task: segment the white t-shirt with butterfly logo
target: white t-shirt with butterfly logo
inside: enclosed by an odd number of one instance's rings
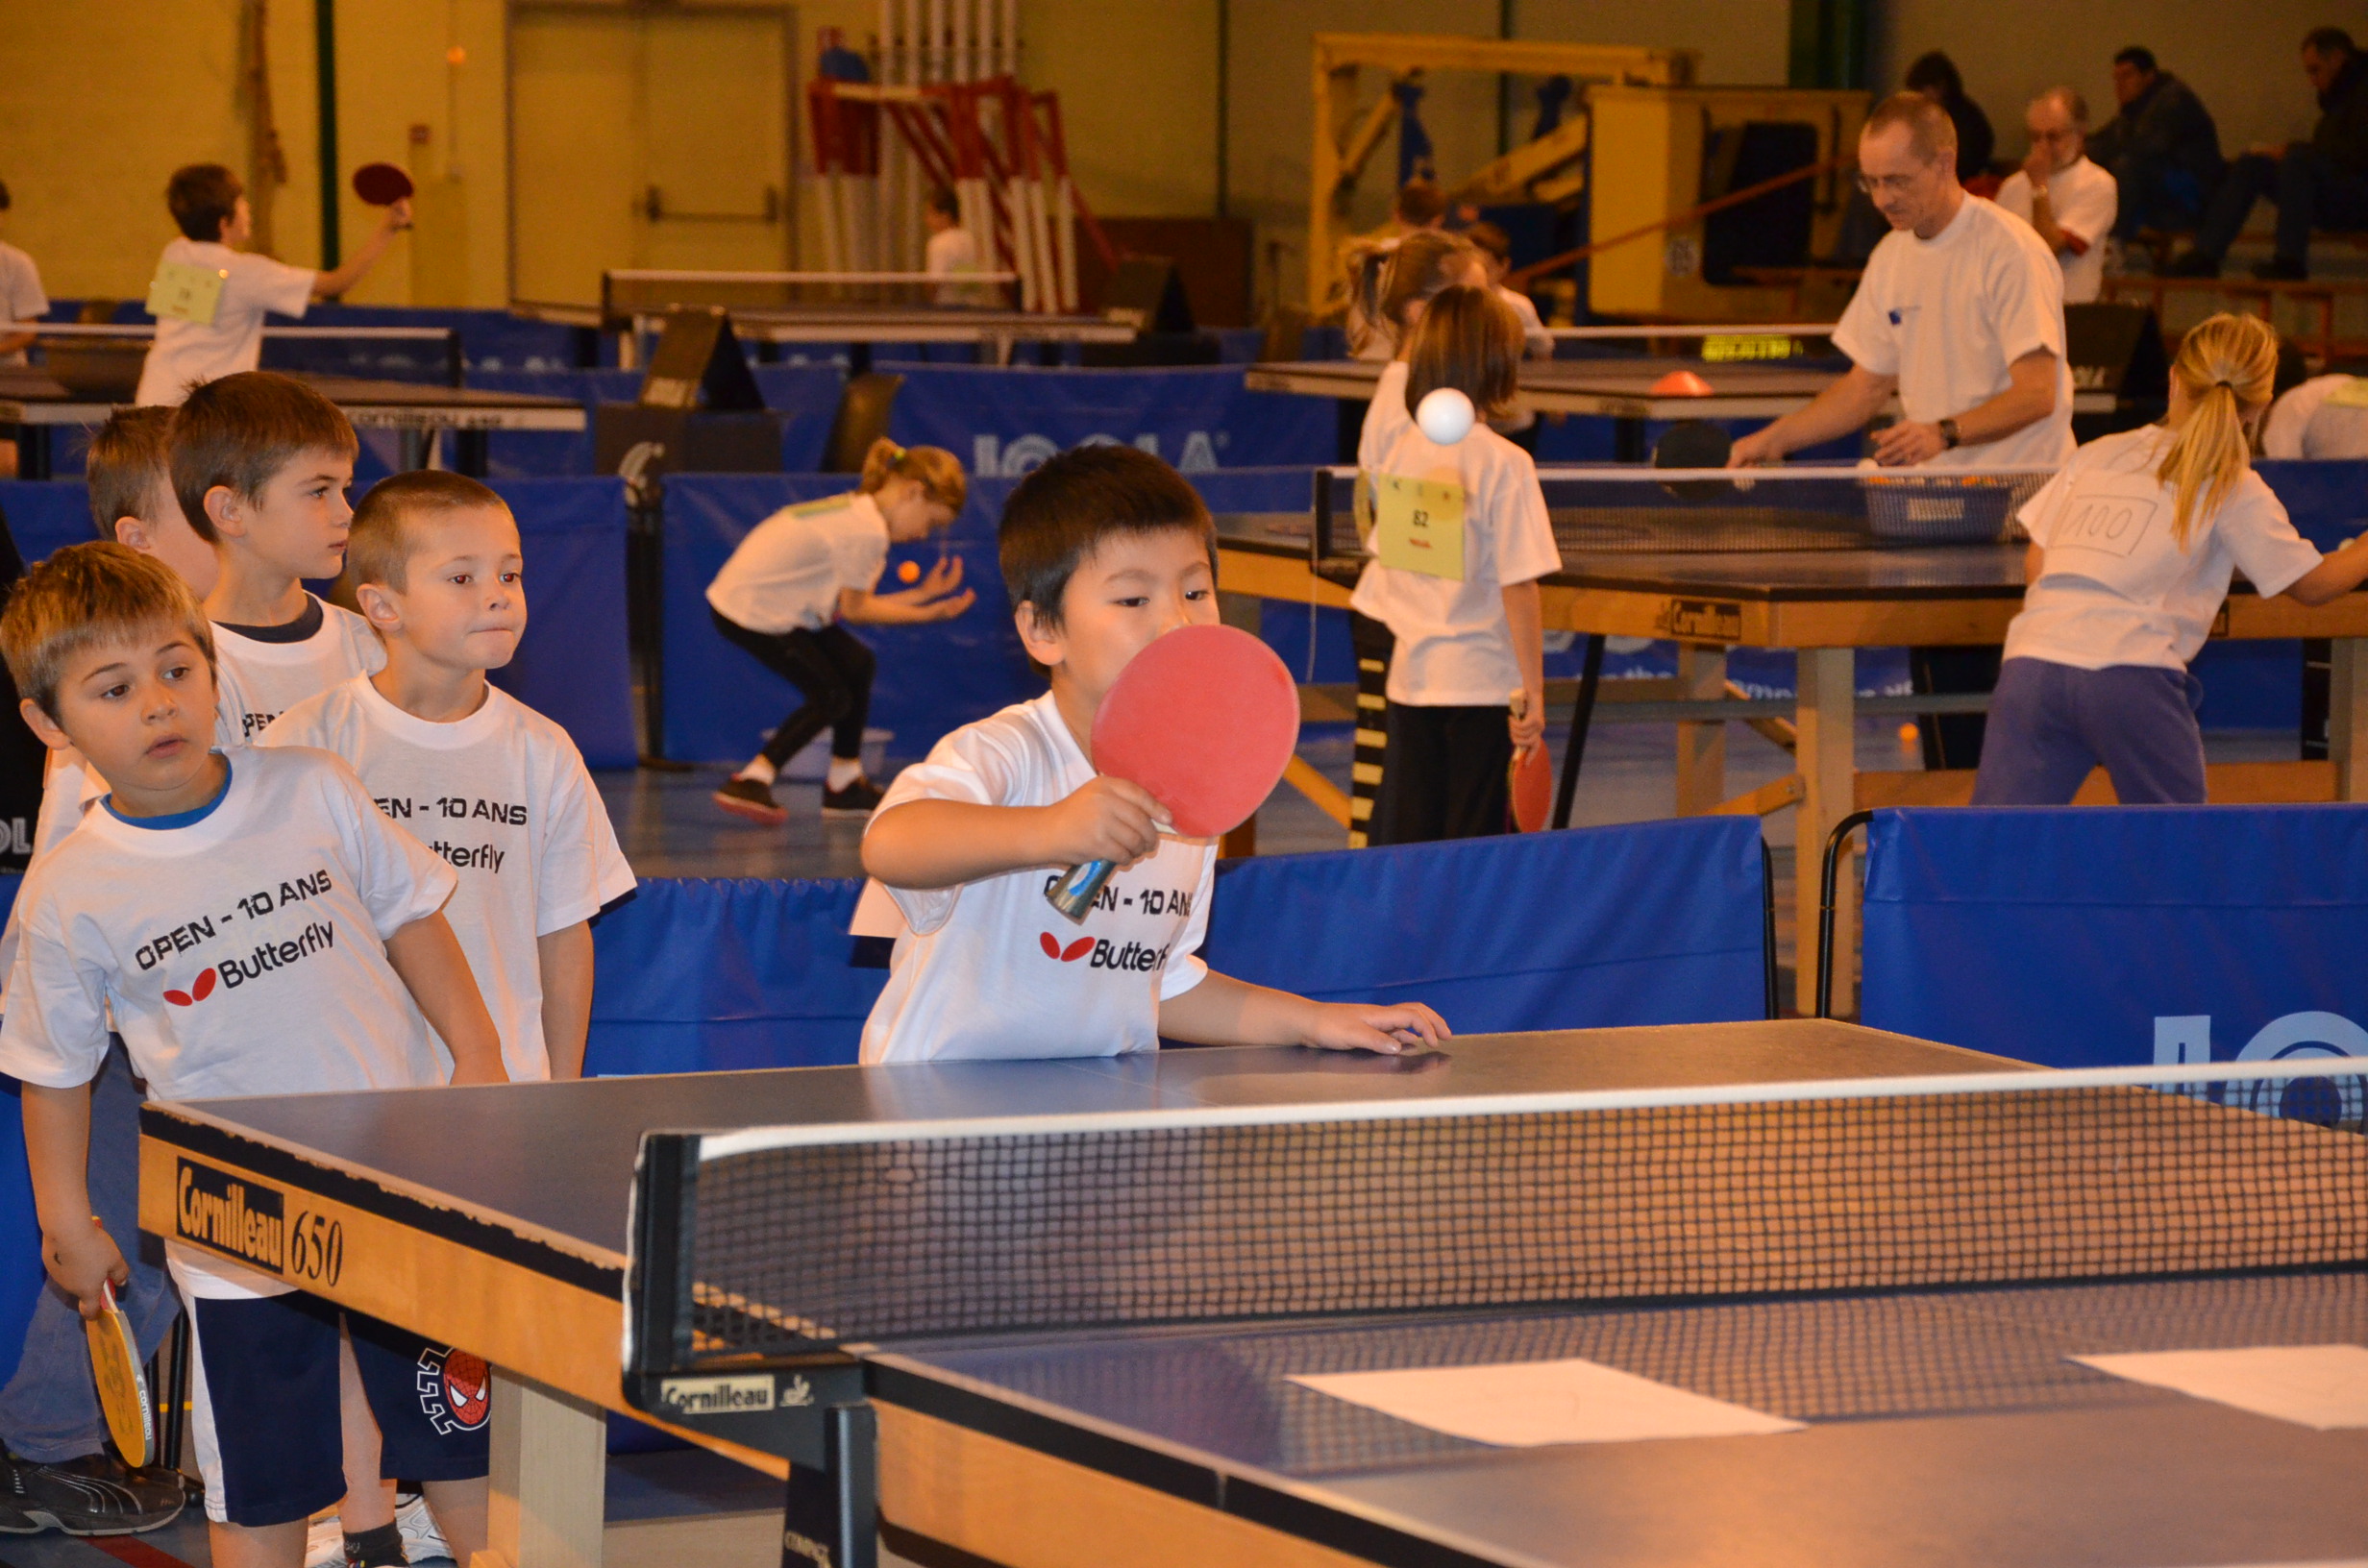
[[[2150,427],[2091,441],[2020,510],[2020,521],[2044,553],[2042,575],[2027,589],[2023,609],[2008,628],[2003,656],[2035,658],[2085,670],[2130,665],[2183,670],[2206,641],[2236,570],[2263,596],[2281,594],[2320,562],[2321,553],[2295,531],[2284,507],[2258,474],[2247,469],[2218,508],[2194,516],[2183,550],[2173,537],[2177,491],[2156,476],[2172,436],[2162,427]]]
[[[890,977],[866,1024],[860,1048],[863,1063],[1103,1056],[1156,1049],[1160,1003],[1197,985],[1208,971],[1196,952],[1204,936],[1217,859],[1215,841],[1163,836],[1156,853],[1113,874],[1082,923],[1055,912],[1044,894],[1062,868],[1029,868],[938,891],[867,887],[857,931],[878,934],[865,919],[884,890],[903,926],[895,943]],[[1048,694],[955,730],[894,780],[872,822],[917,799],[950,799],[1001,807],[1042,807],[1062,800],[1097,776]]]

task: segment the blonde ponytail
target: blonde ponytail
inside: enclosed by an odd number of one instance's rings
[[[1428,301],[1480,263],[1480,252],[1465,236],[1436,230],[1419,230],[1398,239],[1354,243],[1344,252],[1349,306],[1347,317],[1352,351],[1361,353],[1375,340],[1387,342],[1394,351],[1402,342],[1408,306]]]
[[[2219,313],[2187,332],[2171,372],[2184,404],[2171,427],[2172,438],[2156,473],[2158,481],[2176,487],[2173,540],[2183,551],[2199,519],[2211,517],[2249,468],[2259,424],[2273,397],[2279,345],[2274,331],[2259,318]]]
[[[859,486],[866,495],[877,492],[895,478],[917,481],[926,500],[959,513],[967,500],[967,478],[959,460],[948,450],[929,446],[902,447],[885,437],[876,440],[866,453]]]

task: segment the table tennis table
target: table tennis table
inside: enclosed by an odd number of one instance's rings
[[[1713,363],[1699,357],[1608,356],[1522,360],[1518,403],[1533,412],[1601,416],[1615,420],[1616,457],[1624,462],[1648,458],[1647,423],[1702,419],[1772,420],[1805,406],[1843,372],[1841,362],[1799,363],[1746,361]],[[1249,389],[1327,397],[1352,404],[1369,402],[1383,365],[1371,361],[1329,360],[1255,364],[1246,368],[1246,384]],[[1698,375],[1712,389],[1708,395],[1656,393],[1654,386],[1673,371]],[[2111,412],[2116,401],[2110,392],[2078,391],[2073,402],[2076,413]]]
[[[818,303],[791,306],[733,304],[727,306],[734,332],[743,339],[766,345],[844,344],[850,349],[851,369],[859,373],[871,368],[873,349],[881,344],[966,344],[979,346],[993,364],[1008,364],[1015,345],[1029,342],[1123,343],[1139,335],[1133,324],[1095,316],[1048,314],[998,308],[927,305],[876,306]],[[511,312],[526,318],[604,331],[617,335],[620,367],[631,368],[637,363],[639,339],[663,322],[662,308],[634,308],[621,313],[599,306],[521,301],[512,303]]]
[[[2368,1345],[2368,1162],[2357,1060],[2061,1072],[1819,1018],[1468,1038],[1403,1059],[1275,1048],[1172,1050],[1121,1058],[796,1069],[164,1104],[142,1110],[142,1229],[234,1256],[323,1296],[484,1356],[496,1366],[493,1536],[506,1568],[599,1563],[605,1410],[635,1412],[788,1480],[782,1562],[868,1567],[874,1531],[921,1563],[1410,1565],[1990,1563],[2121,1568],[2331,1561],[2368,1546],[2368,1429],[2321,1431],[2091,1372],[2070,1355],[2245,1345]],[[1555,1360],[1574,1357],[1806,1424],[1784,1435],[1493,1447],[1315,1392],[1291,1379],[1328,1372]]]
[[[2024,547],[2013,543],[1907,545],[1805,537],[1815,548],[1742,550],[1690,545],[1664,496],[1659,508],[1565,506],[1553,501],[1559,484],[1611,483],[1600,470],[1542,468],[1565,568],[1542,582],[1543,626],[1590,639],[1572,729],[1581,749],[1591,721],[1620,716],[1678,723],[1677,814],[1796,812],[1796,868],[1812,867],[1837,825],[1855,811],[1887,806],[1961,804],[1971,799],[1972,771],[1858,771],[1854,744],[1859,715],[1981,711],[1986,693],[1861,698],[1857,694],[1859,649],[1998,646],[2022,601]],[[2368,592],[2311,608],[2285,597],[2264,600],[2238,577],[2212,635],[2241,640],[2331,639],[2328,759],[2218,764],[2208,770],[2212,800],[2254,803],[2368,799]],[[1330,500],[1355,471],[1319,470],[1309,512],[1235,514],[1219,517],[1221,589],[1273,600],[1344,608],[1361,561],[1345,505]],[[1725,723],[1790,721],[1793,773],[1732,798],[1725,788]],[[1679,645],[1675,681],[1608,683],[1646,697],[1651,704],[1612,701],[1599,677],[1605,636],[1668,639]],[[1727,650],[1738,647],[1792,649],[1799,659],[1795,698],[1742,699],[1727,683]],[[1797,953],[1815,953],[1820,894],[1815,874],[1795,874]],[[1852,912],[1838,911],[1836,991],[1845,1007],[1852,991]],[[1797,964],[1797,1005],[1814,1007],[1813,963]],[[2100,770],[2080,796],[2084,802],[2113,798]],[[1569,766],[1557,817],[1567,821]]]
[[[582,404],[563,398],[422,383],[296,373],[296,377],[336,404],[358,429],[384,429],[401,433],[403,467],[427,467],[430,442],[442,430],[456,432],[455,467],[461,473],[482,477],[486,471],[488,433],[497,430],[580,432],[587,427]],[[121,403],[73,392],[38,368],[0,367],[0,429],[15,427],[21,478],[47,478],[53,473],[52,432],[62,428],[90,428],[103,424]]]

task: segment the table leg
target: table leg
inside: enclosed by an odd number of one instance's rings
[[[1796,1007],[1806,1016],[1815,1007],[1821,857],[1834,825],[1855,809],[1855,657],[1851,648],[1802,649],[1798,655],[1796,764],[1805,791],[1796,814],[1795,884]],[[1855,900],[1844,888],[1835,924],[1834,1007],[1838,1014],[1849,1010],[1854,992]]]
[[[2352,802],[2368,800],[2368,639],[2344,638],[2331,641],[2329,666],[2328,751],[2337,768],[2336,798]]]
[[[497,1368],[493,1402],[489,1549],[477,1556],[470,1568],[601,1568],[604,1524],[604,1474],[607,1428],[604,1411],[575,1397]]]
[[[1727,726],[1724,721],[1677,723],[1676,814],[1680,817],[1706,814],[1726,798],[1724,772]],[[1727,650],[1721,647],[1680,644],[1677,650],[1678,697],[1690,700],[1716,700],[1726,697]]]
[[[483,478],[487,473],[489,461],[489,432],[481,429],[457,429],[454,432],[455,471],[469,477]]]

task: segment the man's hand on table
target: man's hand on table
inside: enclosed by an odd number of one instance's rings
[[[1874,458],[1882,466],[1903,466],[1918,464],[1931,460],[1949,447],[1936,423],[1900,422],[1877,433],[1874,438]]]

